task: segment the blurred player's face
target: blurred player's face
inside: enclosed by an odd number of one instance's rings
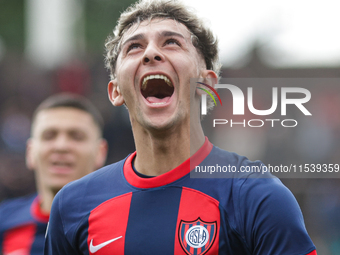
[[[104,140],[100,138],[100,132],[91,115],[84,111],[68,107],[59,107],[40,111],[36,117],[33,128],[32,137],[28,142],[27,153],[27,163],[28,167],[35,170],[38,188],[43,189],[49,189],[56,192],[69,182],[77,179],[95,170],[103,165],[106,157],[106,144]]]
[[[195,96],[196,87],[190,87],[190,78],[196,78],[201,76],[201,71],[205,69],[204,61],[193,45],[191,39],[191,35],[187,28],[182,24],[170,19],[155,19],[150,22],[146,20],[140,24],[132,26],[126,33],[122,39],[122,46],[117,60],[116,69],[116,79],[110,82],[108,89],[111,102],[116,106],[125,103],[129,110],[131,121],[134,126],[136,124],[148,129],[156,129],[156,130],[169,128],[190,122],[190,102]]]

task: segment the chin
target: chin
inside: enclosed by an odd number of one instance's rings
[[[176,127],[176,123],[180,122],[179,121],[179,118],[177,117],[168,118],[160,117],[153,120],[149,120],[144,126],[148,130],[154,131],[157,132],[164,132],[169,131]]]
[[[68,179],[70,180],[65,180],[56,182],[50,185],[51,189],[54,191],[58,192],[60,190],[67,184],[74,180],[75,179]]]
[[[50,188],[53,193],[56,194],[61,190],[64,185],[62,186],[56,185],[52,187],[50,187]]]

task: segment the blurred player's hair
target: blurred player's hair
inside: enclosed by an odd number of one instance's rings
[[[63,107],[70,108],[74,108],[85,112],[91,115],[95,124],[98,126],[101,136],[103,131],[104,126],[104,122],[103,117],[91,101],[84,97],[80,95],[69,93],[59,93],[61,94],[56,94],[49,97],[42,102],[36,109],[33,114],[32,123],[32,131],[38,113],[44,110],[58,108]]]

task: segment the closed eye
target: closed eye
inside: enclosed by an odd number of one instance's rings
[[[70,130],[68,133],[70,139],[72,139],[74,141],[80,141],[78,142],[86,140],[87,136],[86,133],[80,130]]]
[[[178,40],[174,38],[169,38],[171,39],[167,39],[165,42],[165,45],[178,44],[176,45],[181,46],[180,42]]]
[[[52,140],[56,137],[58,132],[55,130],[46,130],[42,133],[41,138],[42,140],[47,141]]]
[[[141,44],[137,43],[133,43],[129,45],[126,52],[128,53],[129,51],[140,48],[141,46]]]

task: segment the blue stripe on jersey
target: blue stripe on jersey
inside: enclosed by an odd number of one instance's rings
[[[36,228],[35,238],[32,244],[30,254],[41,254],[42,250],[43,251],[45,236],[46,228],[46,224],[41,223],[37,223]]]
[[[174,244],[175,240],[178,211],[182,190],[181,188],[173,187],[174,188],[145,190],[133,193],[132,197],[128,222],[125,239],[125,255],[146,254],[174,254]],[[149,245],[151,241],[153,245]]]

